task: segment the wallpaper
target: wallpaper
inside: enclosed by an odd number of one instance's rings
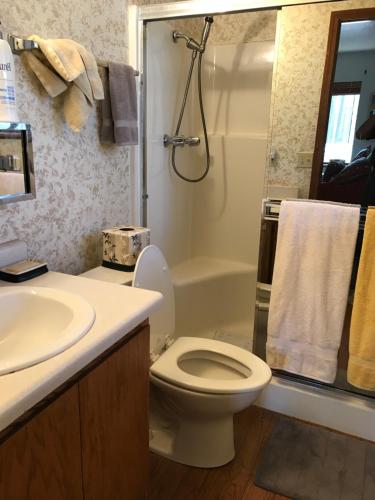
[[[297,152],[313,152],[314,148],[322,82],[331,11],[338,10],[369,7],[374,7],[374,0],[353,0],[321,4],[285,7],[280,14],[279,37],[274,82],[273,108],[271,112],[271,144],[276,154],[275,160],[270,162],[268,170],[268,184],[292,186],[299,188],[299,196],[303,198],[308,196],[311,173],[311,169],[298,167]]]
[[[0,207],[0,243],[17,238],[27,241],[30,257],[47,260],[50,270],[76,274],[96,265],[100,262],[102,248],[101,229],[130,222],[129,149],[115,146],[101,146],[98,139],[97,117],[95,111],[83,130],[77,134],[68,129],[62,118],[61,99],[51,100],[31,73],[24,68],[18,56],[14,56],[17,76],[17,99],[20,119],[32,125],[37,199]],[[104,7],[101,0],[64,0],[10,0],[2,0],[1,5],[1,19],[4,29],[20,35],[36,33],[45,38],[72,38],[87,47],[100,59],[126,62],[127,58],[127,0],[107,0]]]

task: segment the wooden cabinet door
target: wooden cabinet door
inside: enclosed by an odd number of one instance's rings
[[[146,497],[148,477],[148,420],[149,326],[144,326],[122,346],[105,359],[79,382],[84,496],[86,500],[140,500]]]
[[[82,487],[81,452],[79,414],[78,385],[75,385],[35,416],[16,432],[5,440],[0,446],[0,500],[83,500]]]

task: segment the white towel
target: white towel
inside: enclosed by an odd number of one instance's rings
[[[301,200],[297,201],[282,201],[279,219],[278,236],[269,313],[267,347],[267,362],[272,367],[329,383],[334,381],[337,369],[337,357],[340,344],[346,307],[359,222],[360,206]]]

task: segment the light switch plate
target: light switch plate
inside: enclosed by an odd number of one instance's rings
[[[303,168],[310,169],[312,168],[313,152],[307,151],[297,152],[297,168]]]

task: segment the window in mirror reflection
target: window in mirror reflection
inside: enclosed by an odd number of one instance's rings
[[[329,118],[327,137],[325,149],[324,162],[327,162],[331,159],[339,159],[349,163],[352,158],[353,145],[355,133],[355,127],[357,120],[358,109],[360,94],[340,94],[332,96]]]

